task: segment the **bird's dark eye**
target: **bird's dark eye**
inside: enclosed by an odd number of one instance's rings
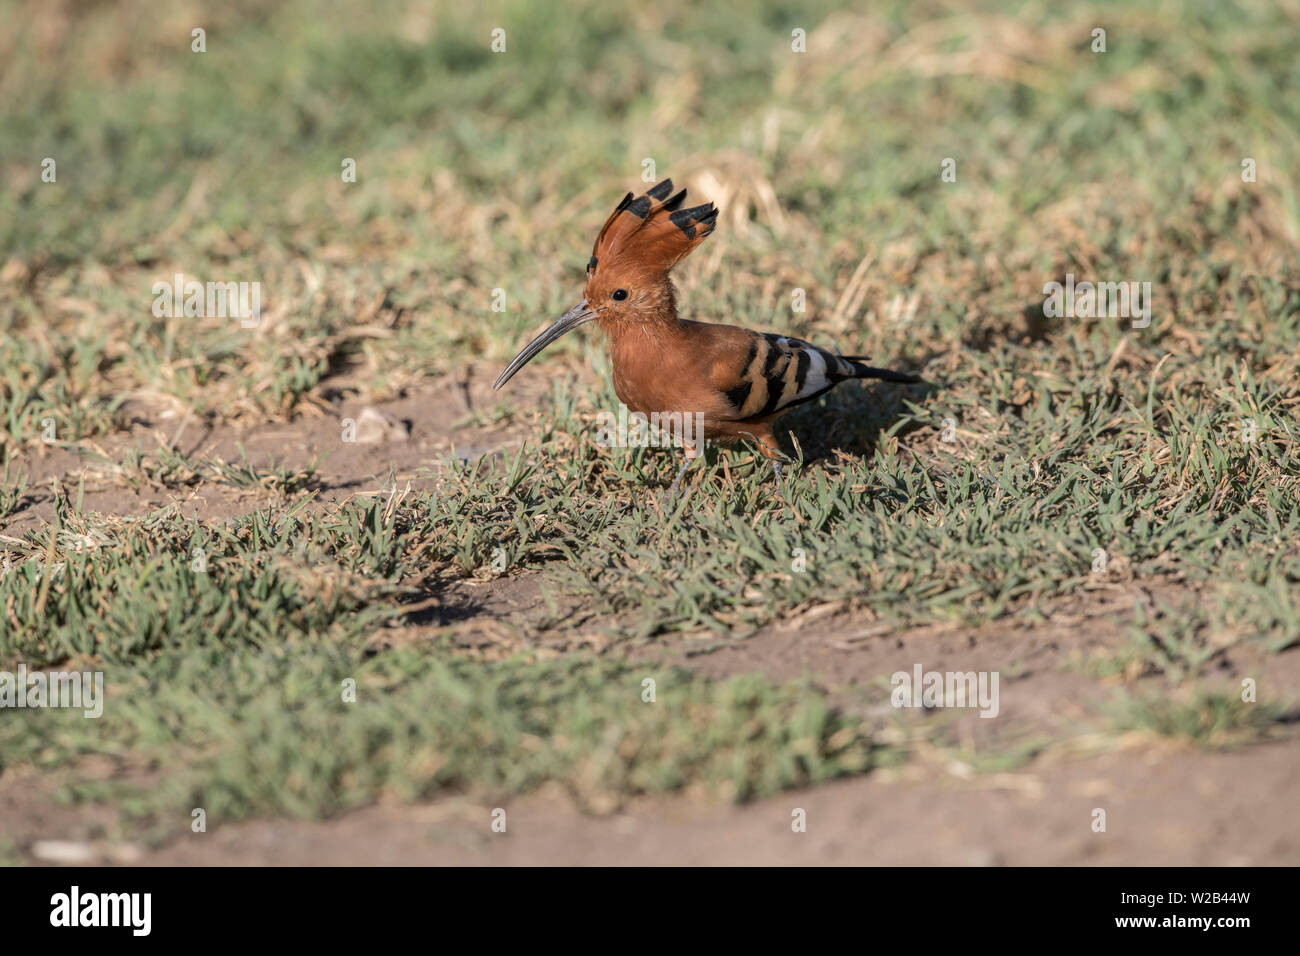
[[[617,289],[612,294],[612,298],[617,301],[621,301],[628,298],[628,292],[624,289]]]

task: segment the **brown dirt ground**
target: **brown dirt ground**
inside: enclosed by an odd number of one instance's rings
[[[453,796],[425,806],[376,806],[325,822],[267,821],[220,824],[153,849],[110,843],[95,835],[114,831],[111,807],[64,807],[51,800],[58,781],[0,776],[0,832],[28,862],[37,840],[85,841],[97,862],[176,865],[321,864],[650,864],[1050,864],[1293,865],[1300,862],[1300,737],[1286,729],[1276,740],[1230,751],[1208,752],[1146,737],[1093,733],[1112,689],[1081,670],[1087,655],[1124,646],[1133,603],[1153,596],[1134,584],[1106,584],[1051,606],[1039,622],[1013,621],[977,628],[930,626],[893,633],[842,607],[813,608],[741,640],[668,638],[631,647],[633,660],[677,664],[717,677],[757,671],[777,680],[807,675],[850,711],[895,718],[901,734],[918,722],[949,717],[891,711],[887,675],[921,661],[927,670],[1000,670],[1002,719],[987,722],[968,710],[945,724],[940,745],[923,744],[906,766],[738,807],[690,795],[632,802],[604,815],[585,813],[557,789],[509,802],[507,833],[491,832],[491,807]],[[517,444],[520,432],[465,424],[466,415],[493,402],[485,375],[475,375],[468,386],[451,379],[378,407],[411,427],[407,440],[354,446],[339,441],[339,418],[358,415],[361,403],[347,403],[299,421],[239,430],[152,420],[148,409],[138,409],[132,429],[102,447],[110,457],[136,444],[149,452],[163,439],[192,455],[238,460],[241,442],[252,460],[299,465],[318,459],[318,496],[323,503],[378,491],[390,469],[415,491],[431,486],[446,455],[478,456]],[[265,496],[207,483],[193,490],[131,489],[79,455],[59,447],[28,450],[17,461],[31,476],[27,505],[0,532],[15,537],[52,517],[51,478],[74,488],[85,472],[87,509],[121,515],[142,514],[175,500],[204,518],[235,516],[267,503]],[[418,640],[437,628],[453,625],[458,643],[485,652],[518,647],[513,621],[542,608],[540,573],[455,582],[410,612],[405,626],[378,633],[378,643]],[[1234,646],[1214,660],[1211,679],[1235,686],[1251,675],[1282,699],[1300,700],[1300,648],[1265,658]],[[1003,753],[1040,736],[1057,742],[1005,769],[972,767],[961,757],[996,740]],[[791,832],[793,809],[807,811],[807,833]],[[1091,831],[1094,808],[1107,811],[1107,832]],[[557,653],[575,645],[569,638],[554,644]]]

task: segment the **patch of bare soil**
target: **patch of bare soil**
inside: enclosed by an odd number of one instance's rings
[[[173,448],[191,462],[213,459],[236,465],[246,462],[260,469],[315,469],[312,485],[320,502],[334,502],[379,489],[393,474],[401,487],[409,483],[414,492],[430,488],[449,457],[469,460],[510,449],[522,441],[522,433],[486,424],[472,425],[472,414],[495,403],[487,377],[481,373],[469,381],[449,377],[389,402],[372,405],[345,399],[327,408],[311,408],[291,421],[242,427],[208,426],[193,418],[165,418],[166,412],[132,405],[130,429],[99,441],[18,449],[13,466],[28,475],[28,488],[18,511],[0,524],[0,532],[15,537],[54,518],[53,479],[74,493],[85,479],[84,508],[89,511],[122,516],[142,515],[174,502],[200,519],[228,519],[281,500],[263,488],[242,488],[207,479],[191,487],[166,488],[124,468],[134,450],[156,459],[160,447]],[[345,440],[345,419],[356,424],[350,440]]]
[[[1293,812],[1300,792],[1300,741],[1289,741],[1209,754],[1165,746],[1132,745],[1078,760],[1041,759],[1014,773],[969,776],[950,766],[920,764],[901,774],[878,773],[735,807],[681,797],[641,801],[609,816],[586,816],[559,794],[544,794],[507,802],[505,834],[491,830],[493,806],[455,798],[417,807],[372,807],[328,822],[264,821],[213,826],[208,833],[185,832],[157,851],[94,839],[78,843],[92,862],[166,865],[1294,865],[1300,858],[1300,818]],[[62,822],[84,831],[84,811],[39,806],[0,790],[0,818],[23,858],[36,863],[31,851],[37,839],[69,838]],[[1105,832],[1094,831],[1097,810],[1105,811]],[[806,832],[794,832],[797,810],[806,818]]]
[[[465,578],[434,584],[433,589],[405,606],[403,615],[371,635],[368,646],[376,650],[419,643],[438,635],[448,635],[453,646],[489,659],[505,657],[527,648],[568,649],[568,641],[539,642],[530,638],[524,622],[546,614],[549,610],[542,594],[541,574],[529,573],[489,579]]]

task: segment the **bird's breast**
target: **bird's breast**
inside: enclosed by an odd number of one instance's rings
[[[628,409],[645,415],[683,413],[702,415],[706,428],[726,415],[725,397],[713,386],[711,375],[711,358],[705,343],[691,334],[696,328],[688,324],[659,325],[639,324],[618,329],[610,336],[609,347],[614,389],[619,399]]]
[[[682,410],[676,407],[684,400],[680,389],[675,389],[670,379],[664,374],[639,364],[630,365],[614,363],[613,374],[614,389],[619,399],[629,410],[646,414]]]
[[[666,356],[655,361],[613,362],[613,385],[619,400],[630,412],[639,413],[651,419],[655,417],[689,416],[706,437],[715,437],[720,434],[717,429],[726,413],[722,397],[710,383],[706,368],[685,359]]]

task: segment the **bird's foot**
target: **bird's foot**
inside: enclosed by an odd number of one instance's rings
[[[660,502],[664,505],[671,504],[676,498],[680,490],[682,480],[686,472],[695,459],[687,457],[667,491],[661,497]]]

